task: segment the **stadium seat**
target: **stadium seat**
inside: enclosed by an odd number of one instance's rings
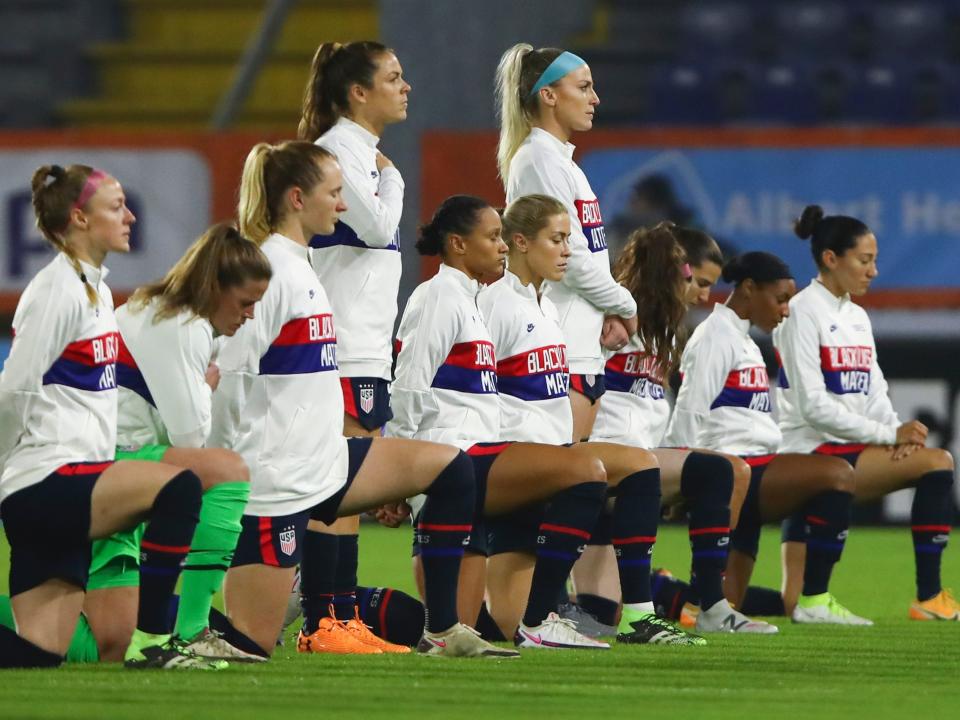
[[[941,55],[946,47],[946,14],[943,6],[937,3],[912,0],[895,0],[888,3],[871,3],[867,4],[872,31],[872,54],[875,59],[882,60],[893,58],[935,58]]]
[[[708,3],[691,3],[681,13],[681,40],[678,50],[678,57],[689,60],[701,59],[705,61],[721,56],[731,59],[750,59],[756,49],[756,38],[753,8],[748,3],[726,2],[712,2]]]

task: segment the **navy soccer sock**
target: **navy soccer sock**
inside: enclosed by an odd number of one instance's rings
[[[333,601],[336,617],[342,621],[348,621],[356,616],[357,598],[356,592],[357,584],[358,554],[358,535],[339,535],[338,540],[338,554],[333,589]]]
[[[168,608],[198,521],[202,495],[200,479],[189,470],[184,470],[172,478],[157,494],[141,544],[140,583],[137,629],[150,634],[169,634],[172,630]]]
[[[806,512],[799,511],[783,520],[781,524],[781,543],[796,542],[805,543],[807,538],[807,531]]]
[[[529,627],[539,625],[551,611],[555,611],[558,594],[587,541],[604,503],[607,487],[606,482],[584,482],[566,489],[553,496],[544,514],[544,519],[539,528],[536,564],[526,610],[523,617],[523,624]]]
[[[613,516],[613,535],[612,542],[617,556],[623,604],[643,603],[651,601],[650,572],[651,557],[656,538],[660,506],[660,472],[658,467],[632,474],[623,479],[617,487]]]
[[[764,616],[782,616],[786,614],[782,596],[778,590],[754,586],[749,586],[746,592],[743,601],[738,609],[743,613],[749,616],[759,615]]]
[[[383,587],[376,588],[357,586],[357,604],[362,622],[369,626],[374,634],[390,642],[409,646],[416,645],[423,634],[425,619],[424,605],[417,599],[400,590]]]
[[[485,602],[482,602],[480,610],[474,628],[479,632],[482,638],[490,642],[499,642],[508,640],[503,635],[498,625],[489,613],[488,609]]]
[[[459,570],[465,544],[472,528],[477,491],[472,460],[461,451],[437,477],[426,491],[427,498],[421,511],[415,537],[423,567],[426,614],[426,628],[431,632],[443,632],[458,622],[456,604]]]
[[[57,667],[64,662],[64,657],[43,649],[20,636],[12,629],[0,625],[0,668],[8,669],[17,668],[50,668]]]
[[[209,616],[209,627],[216,632],[220,633],[225,641],[234,647],[251,654],[266,658],[270,658],[270,651],[261,647],[245,634],[235,628],[226,616],[215,608],[211,608]]]
[[[305,532],[303,552],[300,571],[300,602],[304,617],[303,633],[308,636],[317,630],[321,619],[329,615],[329,608],[334,598],[334,585],[341,538],[334,534],[309,530]]]
[[[605,625],[614,626],[617,624],[617,613],[619,609],[619,603],[611,599],[597,595],[582,593],[577,594],[577,605],[584,611],[596,618],[598,622]]]
[[[926,473],[918,481],[911,511],[911,524],[916,566],[917,598],[922,601],[932,598],[941,591],[941,562],[942,552],[946,548],[953,519],[953,509],[952,488],[955,474],[950,470],[939,470]]]
[[[699,605],[699,597],[690,584],[662,571],[653,575],[651,581],[652,597],[656,611],[659,616],[674,620],[679,620],[684,604],[689,603]]]
[[[692,553],[692,584],[700,599],[701,609],[707,610],[723,598],[722,577],[726,564],[729,543],[730,501],[733,485],[733,468],[729,461],[718,455],[693,452],[685,460],[681,473],[681,493],[688,503],[689,521],[689,536]]]
[[[844,546],[850,522],[853,497],[851,493],[833,490],[821,493],[807,503],[805,519],[808,527],[806,557],[803,588],[803,595],[810,596],[827,592],[833,567],[840,559]]]

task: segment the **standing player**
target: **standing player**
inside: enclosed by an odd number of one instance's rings
[[[572,414],[567,394],[569,385],[565,343],[553,303],[541,294],[545,280],[561,282],[569,256],[570,217],[562,203],[548,196],[532,195],[515,199],[503,213],[504,234],[509,250],[507,269],[502,277],[477,297],[490,332],[496,354],[501,435],[504,440],[567,445],[571,436]],[[690,637],[656,617],[650,594],[650,560],[659,520],[659,479],[657,470],[635,471],[652,463],[648,451],[628,446],[591,442],[581,448],[601,459],[613,490],[612,541],[616,550],[623,610],[617,639],[624,643],[697,644],[698,639]],[[512,632],[521,618],[532,581],[538,522],[543,510],[539,506],[488,520],[489,555],[487,581],[489,611],[505,634]]]
[[[115,370],[118,348],[117,326],[103,262],[108,252],[127,252],[134,216],[127,207],[121,184],[106,172],[83,165],[39,167],[32,178],[33,204],[40,230],[58,251],[54,259],[34,277],[20,298],[13,322],[15,337],[0,380],[0,456],[0,512],[11,549],[9,586],[17,630],[0,627],[0,667],[56,667],[64,660],[83,604],[90,561],[90,539],[105,538],[149,518],[143,537],[140,571],[140,600],[135,631],[125,656],[128,668],[212,667],[172,639],[168,605],[197,522],[202,490],[197,475],[170,464],[115,460],[117,405]]]
[[[689,536],[692,553],[692,584],[700,596],[701,610],[696,621],[697,630],[705,632],[733,632],[772,633],[778,630],[768,623],[752,621],[731,607],[723,594],[723,572],[726,564],[730,533],[749,482],[749,466],[739,457],[681,447],[661,447],[671,414],[664,387],[670,371],[678,365],[683,344],[683,327],[688,307],[698,303],[708,289],[695,282],[679,237],[696,231],[684,231],[665,221],[652,229],[635,231],[628,240],[613,272],[633,294],[640,310],[640,331],[627,346],[607,360],[608,395],[600,410],[592,439],[636,445],[653,450],[661,466],[661,485],[665,505],[684,504],[689,517]],[[711,246],[701,237],[687,241],[705,247]],[[709,279],[710,268],[701,268],[701,275]]]
[[[865,294],[877,273],[878,242],[871,230],[859,220],[844,216],[825,216],[820,206],[806,206],[794,229],[801,239],[810,239],[818,276],[790,301],[790,315],[772,335],[782,366],[777,397],[785,452],[834,455],[844,458],[855,468],[855,501],[870,502],[908,486],[916,489],[910,514],[916,565],[917,595],[908,612],[913,620],[960,620],[960,604],[941,585],[940,566],[953,518],[954,460],[946,450],[925,447],[927,428],[919,421],[900,422],[887,394],[887,384],[878,363],[869,315],[851,299]],[[786,555],[784,598],[786,612],[792,612],[802,585],[802,543],[813,535],[806,521],[795,517],[785,527]]]
[[[571,216],[570,258],[562,283],[549,283],[546,292],[556,306],[568,348],[571,391],[569,395],[573,411],[573,442],[590,437],[604,385],[601,333],[605,347],[614,350],[622,348],[637,329],[637,308],[630,294],[613,280],[599,204],[584,173],[573,160],[574,146],[569,142],[574,133],[591,130],[598,100],[589,66],[575,54],[554,48],[536,49],[521,42],[505,52],[497,68],[496,82],[500,128],[498,164],[508,203],[520,196],[539,193],[561,200]],[[574,573],[579,590],[599,595],[604,593],[595,584],[594,575],[615,576],[616,570],[612,549],[589,548]],[[601,537],[598,542],[609,543],[609,538]]]
[[[347,207],[330,235],[316,235],[310,241],[313,267],[329,297],[337,323],[337,356],[344,399],[344,434],[349,437],[376,437],[392,415],[389,404],[393,335],[401,270],[398,230],[402,210],[404,185],[400,172],[376,147],[386,126],[406,119],[409,85],[404,81],[401,67],[394,53],[378,42],[359,41],[346,44],[323,43],[315,53],[304,97],[299,136],[329,150],[337,157],[343,173],[343,195]],[[314,631],[322,617],[335,615],[352,632],[329,635],[330,647],[313,649],[341,653],[364,652],[371,644],[385,652],[408,652],[409,648],[378,641],[359,619],[356,598],[359,518],[355,517],[338,519],[331,527],[310,520],[304,543],[305,560],[301,572],[301,593],[308,635]]]
[[[762,523],[780,520],[801,509],[809,526],[803,593],[793,615],[794,621],[854,625],[873,624],[844,608],[828,591],[830,575],[841,554],[849,526],[854,478],[852,468],[839,458],[801,454],[777,454],[782,435],[772,414],[766,366],[759,348],[749,335],[751,324],[769,333],[789,314],[788,303],[796,288],[788,267],[778,258],[764,252],[749,252],[726,263],[722,278],[736,287],[725,304],[715,304],[712,314],[697,327],[683,352],[680,368],[682,379],[666,440],[666,445],[703,448],[740,456],[752,467],[751,485],[731,540],[732,551],[728,561],[725,588],[727,599],[740,608],[757,554]]]
[[[211,599],[218,592],[234,551],[249,490],[249,474],[240,456],[228,450],[204,447],[211,423],[211,396],[219,376],[213,363],[216,336],[231,336],[248,317],[267,286],[271,273],[270,264],[254,243],[240,236],[231,224],[215,225],[193,244],[163,279],[141,288],[117,312],[120,340],[117,370],[118,398],[117,459],[165,462],[193,470],[205,488],[199,522],[186,560],[175,632],[187,647],[203,657],[253,662],[263,658],[239,651],[208,628]],[[95,542],[84,612],[99,645],[99,658],[104,661],[121,660],[135,621],[138,592],[138,567],[142,527]]]
[[[340,167],[330,152],[310,142],[293,141],[274,146],[259,143],[247,156],[241,183],[239,213],[241,232],[259,244],[272,265],[273,277],[250,322],[226,342],[219,358],[222,371],[221,385],[214,397],[214,434],[218,444],[237,450],[251,469],[251,491],[236,552],[225,582],[225,602],[232,625],[253,643],[258,655],[269,656],[280,630],[308,519],[327,522],[426,492],[419,538],[424,547],[427,620],[419,651],[434,656],[514,657],[516,652],[493,647],[456,619],[456,585],[463,545],[469,535],[475,500],[472,464],[456,448],[408,441],[343,437],[343,399],[337,369],[334,317],[325,292],[309,262],[308,240],[316,234],[330,234],[344,208]],[[308,652],[329,633],[347,632],[342,625],[325,617],[314,633],[300,633],[298,649]]]

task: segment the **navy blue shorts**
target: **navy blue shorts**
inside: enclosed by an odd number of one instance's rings
[[[731,547],[756,559],[758,551],[762,525],[759,495],[763,475],[767,467],[777,455],[766,455],[762,456],[747,456],[743,458],[751,468],[751,477],[748,489],[740,514],[737,526],[731,533],[730,539]]]
[[[7,497],[0,508],[10,549],[9,593],[11,597],[32,589],[51,579],[60,579],[85,590],[91,561],[90,517],[93,488],[101,474],[114,463],[110,462],[93,463],[81,462],[62,466],[38,483],[18,491]]]
[[[231,565],[233,567],[256,564],[287,568],[297,566],[301,561],[303,540],[310,514],[310,509],[291,514],[279,516],[266,516],[244,515],[241,519],[241,531]]]
[[[341,376],[340,381],[343,394],[345,413],[357,420],[366,430],[371,431],[382,427],[394,417],[390,405],[389,381],[379,378],[359,377],[349,378]]]
[[[591,403],[591,405],[595,404],[605,392],[605,376],[602,374],[590,375],[592,374],[570,374],[570,389],[575,391],[586,397]]]
[[[824,443],[813,450],[813,454],[826,455],[843,458],[854,468],[860,455],[869,445],[856,443]]]
[[[302,556],[302,544],[308,521],[312,519],[331,524],[338,516],[339,508],[366,456],[372,443],[373,438],[348,438],[347,442],[348,448],[348,472],[345,484],[331,496],[312,508],[288,515],[278,516],[266,516],[244,515],[241,520],[242,527],[231,567],[255,564],[261,564],[278,567],[294,567],[300,563]]]

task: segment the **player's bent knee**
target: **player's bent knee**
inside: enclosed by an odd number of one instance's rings
[[[568,480],[570,484],[577,484],[590,482],[607,483],[607,475],[605,467],[599,458],[588,456],[584,454],[577,454],[579,455],[574,462],[571,462],[568,468]]]
[[[649,451],[637,448],[630,448],[630,453],[631,471],[636,472],[659,468],[659,463],[656,456]]]
[[[238,453],[225,449],[214,448],[206,450],[207,456],[203,468],[198,474],[206,487],[229,482],[249,482],[250,478],[249,470],[246,464]]]
[[[853,494],[856,486],[855,480],[856,474],[854,469],[849,463],[844,462],[840,463],[832,463],[829,472],[823,474],[827,484],[828,488],[832,490]]]
[[[953,471],[955,468],[955,463],[952,455],[949,451],[939,448],[931,448],[928,450],[930,469],[931,471],[946,470]]]

